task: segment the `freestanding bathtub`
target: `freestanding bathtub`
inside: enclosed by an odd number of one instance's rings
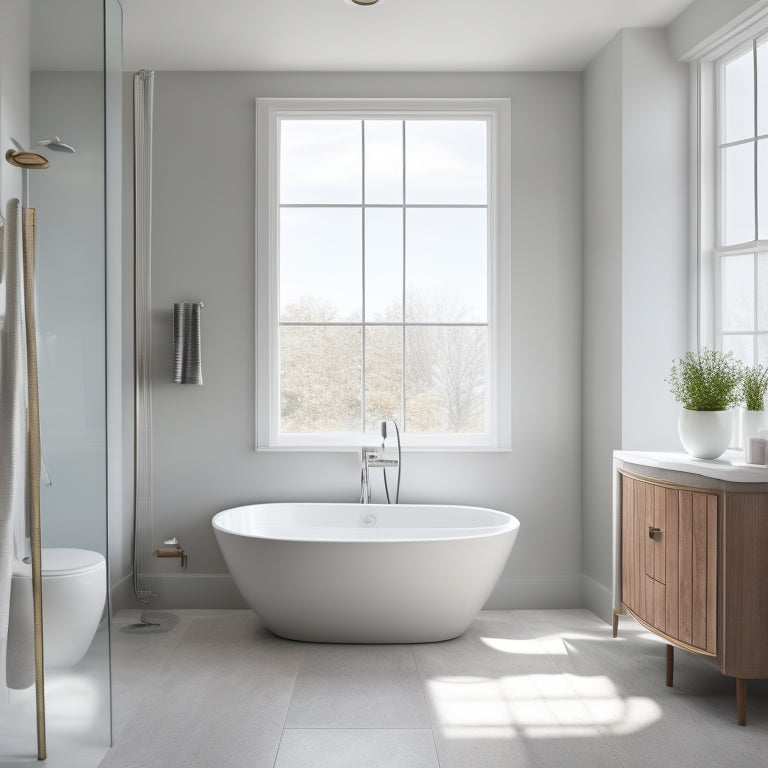
[[[455,506],[301,503],[276,503],[245,506],[218,512],[211,523],[228,567],[244,599],[273,633],[289,639],[317,642],[354,643],[420,643],[448,640],[464,632],[490,595],[506,563],[519,528],[519,521],[509,514],[491,509]]]

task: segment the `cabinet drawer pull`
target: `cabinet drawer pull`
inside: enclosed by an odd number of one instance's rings
[[[662,534],[662,529],[657,527],[649,526],[648,531],[648,535],[650,539],[657,541],[661,540]]]

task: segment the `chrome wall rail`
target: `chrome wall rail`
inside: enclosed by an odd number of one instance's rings
[[[134,122],[135,228],[134,348],[135,364],[135,431],[133,581],[135,595],[146,607],[157,595],[144,583],[145,561],[152,551],[153,510],[152,506],[152,407],[151,384],[151,246],[152,220],[152,139],[154,71],[142,70],[134,76]]]

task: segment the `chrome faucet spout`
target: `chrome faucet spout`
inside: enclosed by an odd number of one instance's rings
[[[386,469],[397,469],[397,491],[395,497],[395,503],[399,502],[399,494],[401,463],[401,451],[399,431],[396,422],[389,420],[394,427],[397,442],[396,455],[392,455],[394,449],[387,450],[386,446],[387,430],[387,421],[381,423],[382,444],[375,446],[366,446],[362,448],[361,457],[361,488],[360,503],[371,503],[370,468],[382,468],[384,486],[387,500],[390,504],[390,497],[386,473]]]
[[[383,445],[381,446],[368,446],[362,448],[361,461],[361,502],[366,504],[371,502],[370,474],[369,469],[372,467],[384,466],[379,462],[383,461],[381,455],[383,451]]]
[[[371,496],[369,470],[368,453],[371,449],[365,447],[362,449],[361,472],[361,490],[360,503],[367,504],[371,502]]]

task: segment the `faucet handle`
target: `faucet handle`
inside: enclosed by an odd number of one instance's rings
[[[397,458],[385,458],[385,449],[383,445],[378,446],[370,446],[362,448],[363,458],[368,467],[397,467],[399,463]]]

